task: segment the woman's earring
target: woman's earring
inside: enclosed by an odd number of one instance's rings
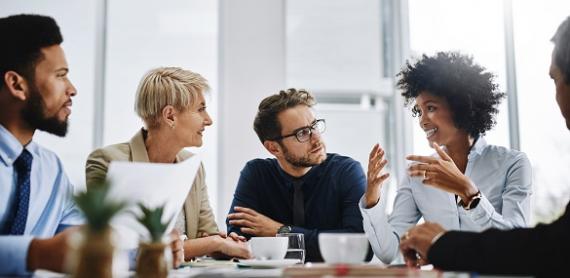
[[[171,129],[174,129],[175,128],[175,124],[173,123],[171,123],[170,126]]]

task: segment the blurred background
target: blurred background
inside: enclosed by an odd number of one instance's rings
[[[366,170],[368,152],[377,141],[389,152],[389,170],[392,174],[384,195],[389,212],[400,175],[405,172],[405,154],[431,154],[425,136],[395,88],[395,75],[407,59],[446,50],[456,50],[473,56],[475,60],[497,76],[500,87],[508,96],[501,106],[497,126],[486,135],[489,143],[523,150],[529,157],[534,169],[533,223],[551,221],[561,213],[569,197],[570,136],[554,99],[554,86],[548,75],[552,46],[550,39],[559,23],[570,14],[570,0],[531,1],[463,0],[175,0],[150,1],[130,0],[25,0],[1,0],[0,16],[22,13],[37,13],[53,16],[62,29],[71,78],[78,90],[78,95],[74,98],[70,132],[65,139],[39,132],[34,139],[59,154],[72,181],[80,190],[85,184],[84,166],[88,154],[97,147],[127,141],[143,125],[133,111],[135,91],[141,76],[152,68],[160,66],[178,66],[199,72],[209,80],[212,88],[207,101],[214,124],[206,130],[203,147],[191,151],[201,153],[205,164],[211,203],[222,228],[241,169],[249,159],[269,156],[255,135],[252,125],[258,102],[267,96],[289,87],[306,88],[315,94],[319,103],[316,109],[318,116],[327,120],[326,140],[329,152],[336,152],[358,159]],[[3,43],[9,43],[9,38],[3,38]]]

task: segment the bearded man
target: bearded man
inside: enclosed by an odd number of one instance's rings
[[[255,159],[248,162],[241,172],[227,220],[228,232],[235,232],[247,237],[258,236],[274,236],[278,233],[304,233],[307,262],[319,262],[323,260],[318,248],[318,234],[322,232],[333,233],[363,233],[362,217],[358,207],[358,201],[365,191],[367,181],[360,163],[348,157],[326,152],[326,146],[321,136],[325,129],[325,120],[317,118],[312,108],[315,104],[314,97],[306,90],[289,89],[266,98],[260,103],[254,123],[254,129],[263,145],[275,158],[267,159]],[[369,248],[368,260],[372,256]]]
[[[78,93],[68,77],[69,68],[61,45],[63,39],[57,24],[51,17],[36,15],[15,15],[0,19],[0,32],[5,39],[0,43],[0,142],[0,262],[0,276],[9,275],[26,275],[38,268],[61,271],[66,251],[65,245],[72,229],[67,228],[84,223],[82,218],[72,199],[73,187],[64,171],[62,163],[55,153],[39,145],[32,140],[36,130],[40,130],[63,137],[67,133],[69,116],[71,112],[72,98]]]

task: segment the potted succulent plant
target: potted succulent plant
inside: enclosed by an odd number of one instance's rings
[[[137,219],[148,231],[150,235],[150,242],[140,242],[139,246],[139,250],[136,267],[136,272],[138,277],[159,277],[157,278],[167,277],[169,267],[165,257],[165,249],[167,245],[163,240],[165,232],[170,221],[164,223],[161,221],[163,214],[164,206],[151,209],[139,203],[139,207],[143,213]]]
[[[107,195],[110,187],[109,183],[105,182],[104,183],[88,187],[87,191],[78,194],[74,198],[78,208],[82,211],[86,221],[86,225],[82,227],[82,238],[81,243],[78,249],[78,260],[75,268],[72,272],[74,277],[112,277],[112,267],[114,248],[111,239],[112,230],[110,226],[111,219],[120,211],[124,208],[126,204],[122,202],[111,202],[107,200]]]

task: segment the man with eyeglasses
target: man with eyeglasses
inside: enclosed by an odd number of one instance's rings
[[[327,154],[325,144],[321,136],[325,129],[325,120],[316,118],[312,108],[315,103],[313,96],[305,90],[288,89],[266,98],[260,104],[254,123],[254,129],[263,145],[275,158],[269,159],[255,159],[247,163],[241,173],[227,220],[228,232],[235,232],[247,237],[258,236],[274,236],[278,233],[304,233],[307,262],[318,262],[323,260],[318,248],[318,234],[322,232],[363,233],[362,218],[357,203],[366,190],[366,178],[360,164],[351,158],[331,153]],[[369,252],[368,260],[373,253]]]

